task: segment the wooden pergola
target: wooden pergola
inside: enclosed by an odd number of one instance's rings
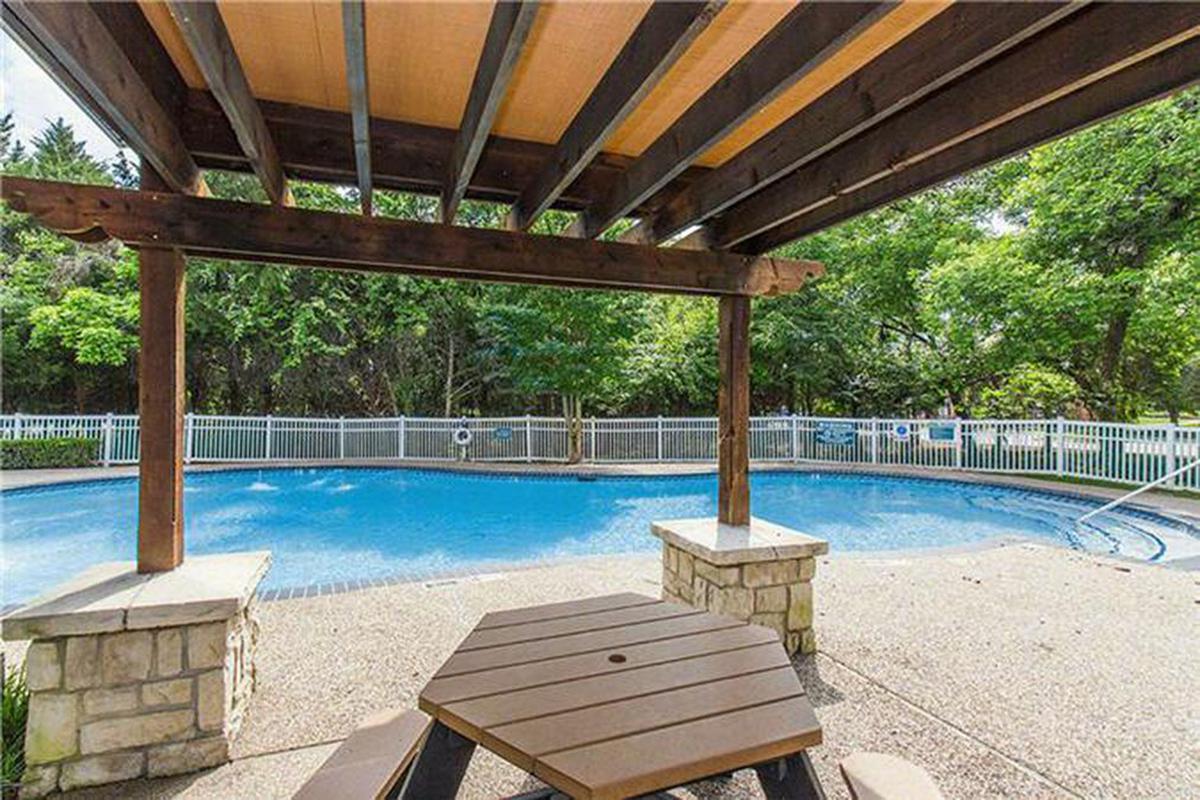
[[[139,570],[171,570],[183,559],[182,470],[185,256],[195,255],[446,278],[702,294],[720,298],[719,520],[748,524],[749,298],[795,291],[822,266],[763,255],[778,246],[1185,86],[1200,79],[1200,3],[756,2],[477,2],[433,3],[225,2],[55,3],[3,0],[3,26],[104,127],[143,159],[140,192],[5,177],[2,197],[56,231],[87,241],[114,237],[138,249],[141,285]],[[361,216],[295,209],[288,183],[295,178],[357,186]],[[427,193],[440,197],[440,224],[373,218],[372,191],[377,188]],[[254,204],[207,199],[204,168],[253,172],[271,202]],[[482,230],[454,224],[464,197],[509,203],[508,230]],[[560,236],[530,234],[529,228],[551,207],[579,213]],[[596,239],[625,217],[636,220],[615,242]]]

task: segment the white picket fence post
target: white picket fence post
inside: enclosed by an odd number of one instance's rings
[[[533,462],[532,439],[532,416],[527,414],[525,417],[525,442],[526,462]]]
[[[656,461],[663,461],[663,420],[661,415],[659,415],[656,420]]]
[[[870,457],[870,461],[873,465],[878,463],[878,441],[879,427],[877,419],[872,418],[870,422],[870,434],[871,438]]]
[[[406,418],[402,415],[399,419],[398,432],[399,444],[398,448],[400,460],[406,459]]]
[[[110,411],[105,417],[102,429],[102,465],[106,467],[111,466],[112,454],[113,415]]]
[[[185,449],[184,460],[188,465],[192,462],[194,454],[194,416],[191,412],[185,413]],[[140,446],[140,419],[139,417],[138,440]]]
[[[345,460],[345,418],[344,417],[339,417],[338,424],[338,456],[339,460]]]
[[[963,432],[961,420],[955,419],[953,423],[954,425],[954,445],[955,449],[954,466],[956,470],[961,470],[963,465]]]
[[[1176,458],[1177,434],[1175,424],[1170,424],[1166,431],[1165,442],[1165,464],[1164,475],[1174,472],[1176,468]],[[1170,480],[1170,486],[1176,488],[1181,486],[1181,476],[1177,475]]]
[[[265,460],[271,460],[273,451],[273,416],[267,415],[265,422]]]
[[[800,461],[799,432],[799,417],[794,414],[791,417],[791,444],[792,460],[794,463]]]

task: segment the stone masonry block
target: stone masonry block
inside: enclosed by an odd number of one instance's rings
[[[84,713],[89,716],[106,715],[130,711],[136,709],[138,705],[138,689],[135,685],[118,688],[105,688],[89,690],[83,694],[83,703]]]
[[[800,580],[800,563],[798,559],[791,559],[780,561],[766,561],[743,564],[743,581],[745,586],[754,588],[766,586],[783,585],[794,583]]]
[[[122,753],[109,753],[85,758],[63,764],[59,787],[64,791],[132,779],[142,774],[145,757],[142,752],[124,752]]]
[[[799,580],[805,582],[811,581],[815,577],[816,562],[815,558],[804,558],[799,560],[800,566],[800,571]]]
[[[74,690],[99,685],[100,679],[98,636],[76,636],[67,638],[66,646],[64,684],[67,690]]]
[[[182,651],[183,641],[182,631],[178,628],[167,628],[156,632],[156,674],[160,677],[169,677],[177,674],[182,671],[183,659]]]
[[[690,583],[694,574],[694,568],[695,558],[691,554],[684,551],[678,551],[678,573],[681,580]]]
[[[84,724],[80,730],[80,751],[85,754],[91,754],[172,741],[187,736],[192,730],[194,712],[190,709],[145,714],[129,717],[96,721]]]
[[[43,797],[55,791],[57,787],[59,772],[58,764],[49,764],[47,765],[27,765],[23,774],[19,794],[20,800],[26,800]]]
[[[696,574],[701,576],[710,583],[720,587],[729,586],[737,586],[740,582],[740,569],[736,566],[717,566],[701,559],[695,559],[695,568]]]
[[[202,674],[196,678],[198,726],[203,730],[218,730],[224,725],[227,702],[230,698],[226,684],[226,676],[223,670],[214,670]]]
[[[672,573],[678,573],[678,550],[665,542],[663,544],[663,563],[665,568]]]
[[[188,669],[201,669],[221,666],[224,662],[226,652],[227,622],[218,622],[191,626],[187,630]]]
[[[790,599],[788,613],[787,626],[789,630],[804,630],[812,627],[813,613],[813,592],[811,583],[797,583],[790,587]]]
[[[714,587],[710,597],[710,610],[741,619],[748,619],[753,612],[753,590],[741,587],[728,587]]]
[[[163,745],[150,749],[148,753],[148,776],[155,777],[179,774],[216,766],[229,760],[228,743],[222,735],[180,743]]]
[[[107,634],[101,637],[100,650],[101,672],[104,684],[111,686],[124,684],[143,680],[149,675],[151,665],[152,635],[150,631],[139,630]]]
[[[700,576],[695,574],[691,586],[691,605],[698,608],[706,610],[710,608],[710,598],[714,587]]]
[[[784,612],[788,610],[789,593],[787,586],[773,586],[755,589],[755,599],[754,608],[755,612]]]
[[[35,642],[29,646],[25,661],[27,688],[33,692],[51,690],[61,688],[63,673],[59,644],[56,640]]]
[[[27,764],[36,765],[58,761],[73,755],[78,751],[76,736],[78,716],[78,700],[74,694],[47,692],[35,692],[30,697],[28,711],[25,746],[25,757]]]
[[[178,678],[142,684],[141,690],[142,703],[148,707],[189,704],[192,697],[192,680],[188,678]]]

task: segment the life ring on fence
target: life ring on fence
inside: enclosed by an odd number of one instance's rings
[[[470,445],[473,439],[473,432],[467,427],[463,425],[454,430],[453,438],[456,445],[463,447]]]

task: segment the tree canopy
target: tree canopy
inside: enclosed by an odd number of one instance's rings
[[[825,261],[829,274],[795,295],[756,301],[752,326],[753,410],[855,415],[1070,416],[1122,420],[1156,409],[1176,417],[1200,405],[1200,92],[1193,89],[789,245],[780,253]],[[199,412],[331,415],[544,413],[713,414],[716,395],[716,311],[713,299],[487,285],[191,258],[188,269],[187,386],[189,407]],[[135,254],[114,243],[84,247],[47,232],[8,208],[0,208],[0,261],[5,411],[127,411],[136,408],[137,274]],[[15,141],[8,117],[0,119],[0,159],[4,173],[135,187],[137,169],[122,156],[107,164],[92,157],[67,124],[56,120],[28,142]],[[358,202],[353,189],[293,181],[299,206],[354,212]],[[377,214],[433,221],[436,199],[379,191]],[[252,176],[210,172],[207,180],[217,197],[266,201]],[[459,215],[469,225],[500,227],[506,208],[468,201]],[[570,223],[570,215],[552,211],[534,229],[552,234]]]

